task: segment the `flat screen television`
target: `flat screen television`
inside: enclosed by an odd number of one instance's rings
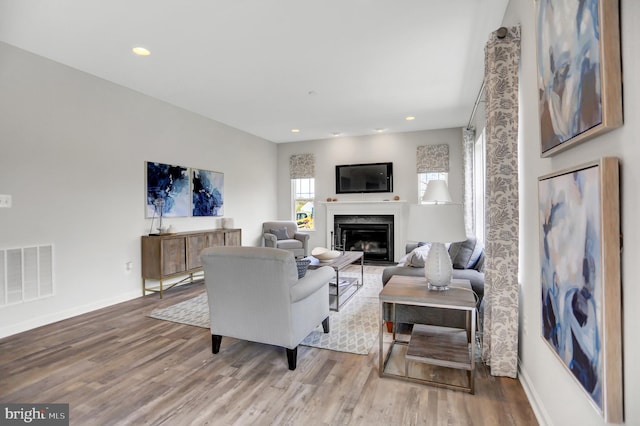
[[[372,193],[393,192],[393,169],[391,161],[384,163],[374,163],[362,164],[340,165],[336,165],[336,194],[357,193]]]

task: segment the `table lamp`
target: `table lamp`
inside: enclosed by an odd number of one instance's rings
[[[444,201],[451,199],[444,181],[431,181],[425,193],[431,197],[435,195],[437,199],[432,198],[427,200],[423,196],[423,201],[428,201],[433,203],[412,205],[410,209],[408,230],[410,239],[418,241],[430,242],[431,246],[425,262],[425,276],[430,290],[447,290],[451,281],[452,271],[452,263],[445,243],[464,241],[466,238],[463,205]],[[436,184],[436,188],[429,193],[429,189],[434,182],[443,182],[446,194],[442,192],[442,184]]]
[[[448,190],[447,183],[443,180],[430,180],[427,185],[425,192],[422,198],[422,202],[426,202],[439,204],[442,203],[452,203],[452,199]]]
[[[152,218],[150,231],[149,235],[160,235],[164,233],[163,227],[162,226],[163,212],[166,201],[162,198],[156,198],[154,201],[154,214]],[[159,221],[158,234],[152,233],[153,227],[153,222],[157,213],[159,213]]]

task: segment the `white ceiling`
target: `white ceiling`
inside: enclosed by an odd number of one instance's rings
[[[0,40],[18,47],[154,97],[274,142],[285,142],[329,138],[338,131],[344,136],[373,134],[380,127],[387,133],[466,126],[482,82],[484,46],[491,32],[500,26],[508,0],[95,0],[0,0]],[[130,52],[133,46],[144,46],[152,52],[149,57],[139,57]],[[417,117],[412,122],[404,119],[409,115]]]

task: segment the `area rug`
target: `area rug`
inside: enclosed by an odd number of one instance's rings
[[[380,274],[364,274],[364,287],[337,312],[330,311],[330,333],[324,334],[320,325],[301,342],[302,345],[343,352],[367,355],[378,337],[379,327],[379,306],[378,295],[382,287]],[[153,318],[205,328],[209,328],[209,313],[206,292],[189,300],[164,308],[154,310],[148,316]],[[352,272],[345,272],[340,276],[360,278],[360,274]]]

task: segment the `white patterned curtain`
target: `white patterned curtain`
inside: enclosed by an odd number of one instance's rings
[[[469,236],[475,236],[475,223],[474,190],[474,164],[473,157],[474,153],[475,129],[466,127],[463,131],[462,151],[463,155],[463,193],[464,217],[466,234]]]
[[[490,367],[492,375],[499,376],[517,377],[518,323],[518,285],[519,209],[518,186],[518,76],[520,53],[520,26],[509,28],[505,38],[499,38],[495,32],[491,34],[485,49],[486,141],[486,242],[483,359]]]
[[[315,174],[315,160],[313,154],[299,154],[297,155],[292,155],[290,158],[290,179],[297,179],[314,178]]]
[[[448,144],[439,144],[437,145],[433,145],[417,146],[416,164],[416,173],[441,172],[449,172],[449,148]]]

